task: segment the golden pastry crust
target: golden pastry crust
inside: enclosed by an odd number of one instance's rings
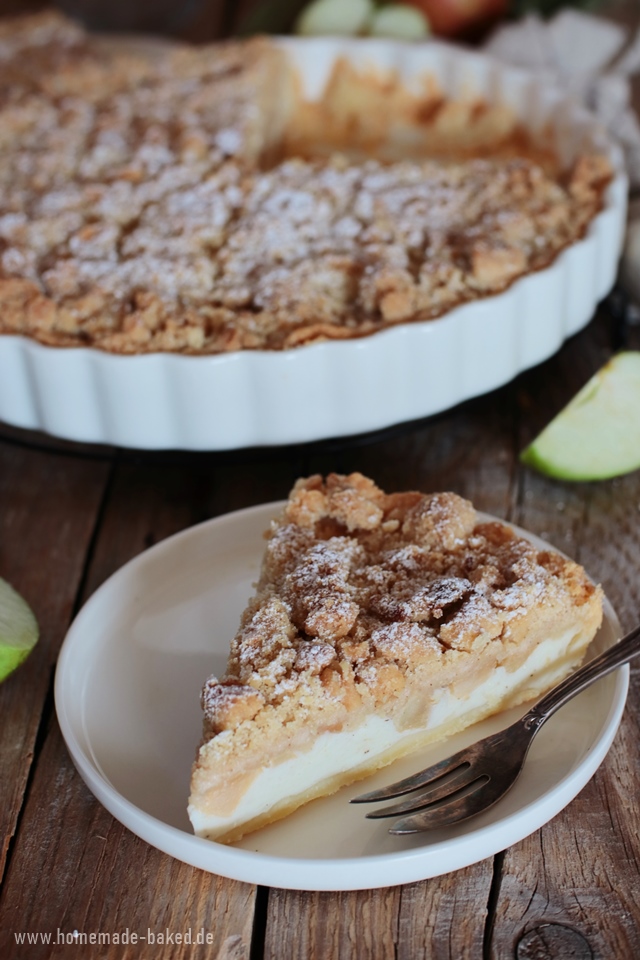
[[[336,130],[327,129],[327,146],[344,145],[348,128],[361,148],[383,154],[378,118],[407,115],[421,135],[410,149],[404,130],[395,132],[414,160],[320,157],[295,101],[295,78],[282,50],[266,39],[193,48],[170,46],[151,57],[108,49],[59,16],[48,14],[1,24],[4,83],[0,98],[0,333],[20,333],[54,346],[88,345],[123,355],[161,351],[212,355],[242,349],[287,349],[322,340],[362,337],[396,324],[432,319],[463,302],[499,292],[519,277],[545,266],[564,248],[581,237],[599,208],[611,171],[605,158],[585,156],[561,179],[524,140],[503,108],[444,101],[432,84],[417,96],[393,84],[382,91],[396,111],[368,111],[364,92],[375,90],[339,65],[320,108],[336,113]],[[294,142],[303,155],[305,136],[311,159],[285,157]],[[355,128],[351,112],[358,102],[369,120]],[[447,161],[419,159],[427,152]]]
[[[399,730],[419,727],[439,689],[470,690],[501,665],[511,672],[524,662],[539,643],[563,629],[579,641],[578,659],[600,623],[602,594],[578,565],[517,535],[506,524],[479,522],[471,503],[452,493],[422,494],[415,492],[386,494],[361,474],[329,475],[326,479],[316,476],[297,482],[282,515],[272,524],[256,594],[247,607],[231,648],[226,677],[207,681],[204,703],[204,736],[192,775],[192,804],[210,802],[220,788],[262,767],[304,750],[322,733],[352,729],[370,715],[392,718]],[[509,703],[524,699],[537,689],[532,679]]]

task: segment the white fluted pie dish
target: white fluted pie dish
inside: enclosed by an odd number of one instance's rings
[[[435,320],[401,324],[363,338],[318,343],[281,351],[243,351],[219,355],[191,356],[165,353],[123,356],[83,347],[47,347],[22,336],[0,335],[0,420],[17,427],[42,431],[67,440],[142,449],[226,450],[254,446],[282,445],[364,433],[431,415],[503,385],[524,370],[551,356],[567,338],[586,325],[615,280],[626,218],[627,185],[621,153],[587,112],[525,72],[503,66],[488,58],[435,42],[415,45],[387,41],[313,40],[282,40],[302,74],[308,94],[318,96],[337,58],[346,55],[358,65],[395,70],[409,84],[422,74],[434,75],[446,95],[456,98],[470,93],[510,106],[534,133],[551,126],[563,164],[586,149],[607,153],[615,173],[599,211],[584,238],[564,249],[548,267],[522,277],[500,294],[465,303]]]

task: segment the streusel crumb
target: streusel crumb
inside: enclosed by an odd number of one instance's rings
[[[602,619],[602,593],[579,566],[547,547],[541,548],[504,523],[479,518],[470,502],[453,493],[385,492],[360,473],[301,478],[268,532],[260,579],[232,642],[225,676],[208,678],[202,696],[204,715],[203,737],[192,770],[189,815],[197,835],[229,843],[414,751],[542,694],[578,666]]]
[[[205,687],[205,739],[200,759],[215,755],[222,771],[227,750],[234,751],[234,771],[252,763],[272,737],[281,737],[283,724],[292,747],[304,741],[306,726],[322,716],[321,729],[341,729],[362,712],[398,715],[408,691],[437,689],[440,677],[453,674],[459,683],[475,675],[479,662],[496,668],[520,646],[527,650],[526,633],[571,609],[579,622],[583,606],[593,618],[601,595],[579,566],[550,550],[541,550],[502,522],[481,522],[470,502],[453,493],[425,494],[410,492],[387,495],[370,480],[356,473],[349,475],[314,476],[297,482],[280,517],[271,524],[261,578],[231,647],[227,673],[220,681],[212,677]],[[233,742],[214,734],[233,729]],[[412,713],[409,701],[402,708]]]
[[[397,85],[385,88],[398,110],[369,112],[367,124],[353,127],[355,103],[375,94],[375,84],[351,86],[347,68],[338,66],[322,107],[337,111],[330,156],[320,157],[314,147],[304,160],[305,114],[296,108],[296,78],[283,50],[266,38],[194,48],[166,46],[152,57],[107,47],[58,14],[44,14],[0,22],[0,333],[20,333],[55,346],[86,345],[125,354],[165,351],[192,354],[213,354],[248,349],[287,349],[323,340],[361,337],[397,324],[434,319],[460,303],[502,291],[517,278],[548,265],[563,248],[581,238],[600,206],[611,171],[606,157],[583,155],[566,175],[558,177],[530,145],[522,142],[507,108],[447,102],[431,82],[417,100]],[[380,119],[397,117],[403,95],[413,125],[423,138],[409,160],[386,156],[380,145]],[[345,125],[380,159],[335,152]],[[295,141],[302,156],[286,158]]]

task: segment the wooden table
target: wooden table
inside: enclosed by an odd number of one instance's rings
[[[497,958],[624,960],[640,956],[640,848],[637,803],[640,792],[640,682],[635,671],[623,723],[605,763],[579,796],[550,823],[514,847],[456,873],[402,887],[347,893],[296,892],[256,887],[210,875],[169,858],[132,835],[98,804],[73,768],[56,722],[52,691],[56,655],[72,618],[95,589],[127,560],[174,532],[233,509],[285,497],[295,478],[313,472],[361,470],[387,489],[453,490],[473,500],[477,507],[537,532],[583,563],[604,587],[627,630],[640,615],[640,473],[597,484],[567,484],[546,479],[518,465],[518,452],[622,341],[640,348],[640,333],[622,328],[606,309],[585,331],[567,343],[557,356],[502,389],[431,420],[372,439],[274,451],[170,456],[87,449],[0,426],[0,572],[32,603],[43,634],[29,661],[0,687],[0,957],[215,958],[219,960],[348,960]],[[209,945],[154,944],[87,947],[56,944],[56,937],[78,931],[180,932],[190,928],[210,933]],[[51,933],[51,944],[17,944],[19,933]]]
[[[339,443],[253,454],[161,456],[109,452],[100,454],[0,427],[0,571],[32,604],[42,628],[41,642],[25,665],[0,686],[0,819],[3,842],[0,858],[0,957],[206,957],[284,960],[318,958],[508,958],[632,958],[640,955],[640,847],[637,802],[640,791],[640,682],[634,673],[627,710],[611,752],[593,780],[558,817],[515,847],[457,873],[403,887],[348,893],[310,893],[258,888],[210,875],[169,858],[129,833],[98,804],[75,772],[61,738],[53,708],[52,685],[57,651],[73,616],[100,583],[127,560],[159,540],[196,522],[240,507],[284,497],[296,477],[313,472],[362,470],[388,489],[456,490],[484,510],[530,528],[580,560],[603,585],[627,629],[637,621],[640,603],[640,473],[598,484],[567,484],[548,480],[518,465],[517,451],[610,353],[619,332],[605,313],[547,362],[506,387],[406,431],[365,443]],[[212,946],[112,946],[91,951],[71,946],[17,946],[14,933],[71,931],[181,931],[190,927],[211,932]]]

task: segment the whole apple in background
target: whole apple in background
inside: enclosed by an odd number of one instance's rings
[[[323,35],[352,36],[364,32],[367,25],[374,12],[373,0],[314,0],[306,5],[297,18],[294,28],[294,32],[303,36],[319,36]]]
[[[429,34],[429,24],[423,12],[413,5],[405,3],[387,3],[379,6],[372,0],[312,0],[301,11],[294,24],[294,32],[300,35],[313,36],[331,35],[336,36],[346,36],[367,35],[408,40],[421,40]]]
[[[489,23],[506,13],[509,6],[509,0],[404,0],[422,11],[426,15],[433,33],[442,36],[452,36]]]
[[[430,26],[423,12],[416,7],[403,2],[404,3],[388,3],[375,9],[367,25],[367,33],[372,36],[403,40],[420,40],[426,38],[430,32]]]

